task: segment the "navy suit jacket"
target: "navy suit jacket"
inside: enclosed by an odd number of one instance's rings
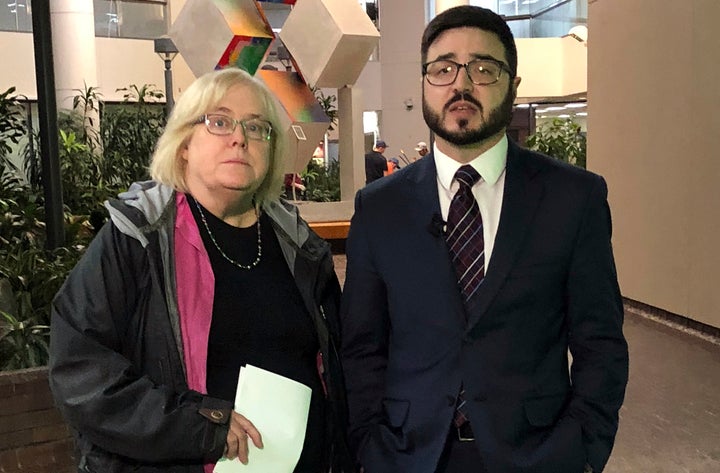
[[[367,473],[434,473],[453,419],[456,396],[463,384],[476,443],[488,473],[581,473],[586,461],[601,472],[611,452],[628,375],[628,350],[622,331],[623,309],[611,247],[611,222],[605,181],[596,175],[509,143],[503,203],[492,258],[472,309],[466,314],[442,230],[433,154],[358,191],[347,246],[347,270],[342,309],[342,358],[346,378],[350,418],[349,436],[359,462]],[[569,370],[568,348],[573,356]]]

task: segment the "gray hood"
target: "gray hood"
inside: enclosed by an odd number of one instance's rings
[[[144,247],[149,243],[145,234],[157,229],[170,215],[174,215],[174,206],[169,206],[169,202],[174,202],[175,191],[171,187],[152,181],[134,182],[127,191],[119,194],[118,200],[106,201],[105,205],[113,222],[121,232],[139,241]],[[297,208],[291,204],[283,201],[270,201],[263,204],[262,211],[268,214],[278,230],[299,249],[306,244],[310,236],[310,230],[306,223],[301,219]],[[127,206],[139,210],[144,217],[145,222],[138,222],[129,215],[127,211],[116,204],[119,201]],[[307,248],[311,255],[316,252],[311,248]]]

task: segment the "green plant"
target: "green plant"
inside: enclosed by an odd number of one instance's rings
[[[306,186],[305,196],[307,200],[312,201],[323,202],[340,201],[339,165],[339,161],[331,161],[327,167],[323,165],[311,161],[301,175]]]
[[[117,106],[102,106],[97,89],[85,87],[74,100],[75,111],[63,111],[59,117],[59,155],[63,192],[65,229],[67,246],[50,251],[45,250],[44,198],[40,170],[40,148],[37,135],[27,136],[22,107],[11,89],[0,95],[0,278],[3,300],[11,300],[0,308],[0,370],[23,368],[45,364],[47,360],[47,338],[52,300],[69,273],[82,255],[87,245],[106,217],[102,202],[123,190],[133,181],[147,178],[147,164],[165,123],[163,107],[155,101],[163,95],[152,86],[137,87],[133,85],[125,89],[124,103]],[[98,106],[104,110],[99,135],[85,128],[92,124],[93,112]],[[10,159],[13,151],[24,157],[21,171]],[[16,149],[24,135],[29,139],[22,149]]]
[[[14,175],[6,174],[0,178],[0,256],[4,256],[13,248],[27,248],[41,245],[45,229],[44,222],[44,210],[39,202],[40,198],[37,193],[29,192],[26,184]]]
[[[555,118],[550,121],[546,122],[539,126],[534,134],[528,137],[526,144],[531,149],[561,160],[578,166],[584,168],[586,167],[586,136],[582,131],[580,125],[570,119]]]
[[[320,104],[325,113],[329,117],[331,122],[329,126],[328,130],[334,130],[334,128],[337,124],[338,116],[338,112],[336,104],[337,98],[335,95],[325,95],[321,88],[313,87],[311,90]]]
[[[79,140],[88,147],[91,151],[95,152],[98,148],[100,144],[100,139],[97,127],[96,119],[100,111],[102,93],[101,95],[96,87],[88,87],[85,83],[83,89],[73,89],[77,93],[73,98],[73,109],[79,116],[80,128],[77,133]]]
[[[100,125],[104,154],[102,177],[109,186],[126,186],[133,181],[148,179],[147,169],[158,138],[162,134],[165,124],[164,108],[157,102],[165,95],[153,85],[144,85],[140,87],[133,85],[119,90],[124,92],[124,99],[122,105],[106,108]]]
[[[49,326],[37,323],[32,319],[21,320],[15,316],[4,311],[0,310],[0,370],[13,370],[46,365],[48,360],[49,344]]]
[[[10,154],[13,149],[11,145],[17,145],[26,132],[22,109],[16,95],[14,95],[15,87],[12,87],[0,94],[0,177],[4,174],[6,170],[16,171],[17,167],[9,160]]]
[[[0,281],[4,281],[2,285],[5,298],[11,298],[13,303],[9,304],[12,308],[0,306],[0,369],[16,369],[42,365],[47,361],[47,329],[50,319],[50,310],[52,299],[84,251],[83,241],[89,241],[89,233],[74,216],[66,214],[66,228],[73,245],[49,251],[44,249],[45,241],[44,209],[41,203],[41,196],[28,190],[28,185],[15,177],[7,175],[2,178],[0,197]]]

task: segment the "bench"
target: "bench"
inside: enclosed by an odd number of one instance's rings
[[[320,237],[327,240],[346,239],[348,235],[350,225],[350,221],[331,221],[329,222],[310,222],[309,225]]]

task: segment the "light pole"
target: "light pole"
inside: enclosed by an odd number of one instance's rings
[[[165,109],[166,118],[169,117],[171,111],[174,105],[171,64],[172,61],[178,53],[177,49],[171,38],[167,37],[163,37],[154,39],[154,50],[160,57],[164,61],[165,69],[164,73],[166,102]]]

